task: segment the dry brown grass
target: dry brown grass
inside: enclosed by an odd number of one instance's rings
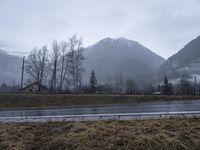
[[[132,121],[112,121],[90,122],[61,122],[39,123],[17,123],[13,124],[5,123],[0,124],[0,149],[28,149],[38,149],[46,150],[53,149],[81,149],[90,150],[123,149],[155,150],[185,150],[200,149],[200,119],[166,119],[164,120],[154,120]]]
[[[146,102],[154,100],[159,100],[157,101],[165,100],[169,101],[170,100],[175,100],[196,99],[200,99],[200,96],[151,96],[153,95],[145,96],[140,96],[110,95],[82,95],[78,94],[74,95],[70,94],[0,94],[0,109],[5,108],[41,108],[52,107],[50,108],[59,107],[67,107],[88,106],[93,106],[113,104],[126,104],[131,103]]]

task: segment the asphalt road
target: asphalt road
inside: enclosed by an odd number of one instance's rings
[[[178,100],[180,101],[160,102],[152,102],[135,104],[123,105],[118,105],[99,107],[79,108],[58,109],[45,109],[25,110],[4,110],[0,111],[0,117],[6,118],[7,117],[34,117],[54,116],[75,115],[85,115],[106,114],[114,114],[141,113],[153,113],[174,112],[185,112],[200,111],[200,100],[186,100],[182,101]]]

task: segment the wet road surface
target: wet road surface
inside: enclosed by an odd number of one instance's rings
[[[42,109],[22,110],[0,110],[0,117],[22,117],[27,116],[25,117],[38,116],[54,116],[75,115],[85,115],[106,114],[112,114],[141,113],[147,113],[176,112],[185,112],[200,111],[200,100],[186,100],[182,101],[178,100],[180,101],[161,102],[157,102],[159,101],[152,102],[133,104],[107,106],[82,108],[76,108],[56,109]]]

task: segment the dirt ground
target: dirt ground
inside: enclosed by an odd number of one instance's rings
[[[0,149],[19,150],[17,149],[28,150],[30,149],[35,150],[53,150],[64,149],[105,150],[111,150],[120,149],[125,150],[129,149],[146,150],[191,150],[200,150],[200,119],[195,118],[191,119],[174,119],[152,120],[130,121],[111,121],[89,122],[59,122],[37,123],[0,123]]]

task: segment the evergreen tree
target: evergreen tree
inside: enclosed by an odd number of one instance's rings
[[[160,83],[157,87],[157,91],[160,92],[161,92],[161,88]]]
[[[174,94],[174,88],[172,83],[169,83],[169,94],[172,95]]]
[[[164,86],[167,86],[168,84],[168,79],[166,75],[164,78]]]
[[[92,70],[90,78],[90,90],[93,94],[94,93],[96,92],[97,85],[97,81],[96,76],[94,70]]]
[[[169,92],[168,87],[168,79],[165,75],[164,80],[164,85],[162,87],[162,94],[167,95],[168,95]]]
[[[167,95],[171,95],[175,92],[173,92],[173,87],[172,83],[170,83],[169,84],[168,79],[165,75],[164,80],[164,85],[162,87],[162,94]]]
[[[187,78],[183,76],[180,81],[180,94],[183,95],[192,95],[193,93],[193,88],[192,84],[189,80],[185,79]]]

